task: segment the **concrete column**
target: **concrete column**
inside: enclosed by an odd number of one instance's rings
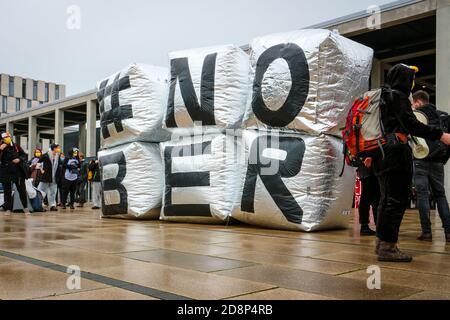
[[[450,31],[450,0],[437,0],[437,14],[436,55],[436,103],[438,108],[442,110],[450,113]],[[445,180],[445,184],[447,195],[447,200],[450,201],[450,164],[446,165]]]
[[[383,83],[384,79],[383,78],[384,72],[381,61],[374,57],[373,62],[371,77],[371,89],[375,89],[380,87]]]
[[[14,124],[11,122],[7,122],[6,125],[6,131],[10,133],[11,136],[14,136]]]
[[[87,101],[86,135],[86,154],[85,152],[86,157],[95,157],[97,152],[96,139],[96,122],[97,106],[96,101]]]
[[[37,145],[37,120],[34,116],[29,116],[28,119],[28,157],[29,159],[33,158],[33,152]]]
[[[62,150],[63,150],[64,138],[64,111],[56,108],[55,113],[55,132],[54,136],[55,142],[56,143],[60,145]]]
[[[80,123],[79,126],[79,131],[78,144],[78,148],[79,148],[81,152],[86,153],[86,123]]]

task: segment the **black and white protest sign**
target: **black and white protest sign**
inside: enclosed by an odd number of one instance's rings
[[[102,147],[109,147],[119,145],[123,143],[135,141],[146,141],[157,142],[169,140],[169,133],[162,131],[162,123],[164,116],[165,104],[167,99],[168,85],[168,69],[140,64],[132,64],[121,71],[101,81],[97,87],[97,94],[99,105],[102,142]]]
[[[350,169],[346,170],[343,178],[339,177],[343,162],[342,155],[342,145],[339,139],[323,135],[317,136],[300,135],[295,133],[289,134],[281,134],[244,130],[242,140],[245,147],[246,161],[241,163],[241,192],[232,215],[236,219],[243,222],[260,226],[279,229],[310,231],[347,226],[348,221],[347,212],[351,209],[353,192],[347,190],[353,190],[354,180],[354,171]]]
[[[233,207],[235,192],[235,187],[237,183],[237,162],[235,158],[235,137],[220,134],[212,135],[185,137],[179,140],[162,143],[162,150],[165,167],[165,186],[163,208],[161,216],[162,220],[205,223],[215,223],[225,221],[229,216]]]
[[[225,129],[239,126],[242,120],[248,95],[249,75],[249,56],[239,48],[233,45],[195,49],[170,53],[171,80],[165,120],[165,127],[172,129],[180,128],[191,128],[199,122],[201,126]]]
[[[105,150],[99,152],[99,160],[101,165],[103,193],[103,201],[102,212],[105,217],[158,219],[162,200],[162,196],[164,184],[163,179],[163,166],[160,151],[159,144],[134,142],[129,144],[124,145]]]
[[[249,101],[244,119],[244,127],[251,129],[284,128],[315,134],[319,133],[338,134],[353,101],[368,89],[369,78],[372,64],[373,50],[367,47],[327,30],[300,30],[291,32],[268,35],[256,38],[251,43],[251,61],[253,80],[252,97]]]

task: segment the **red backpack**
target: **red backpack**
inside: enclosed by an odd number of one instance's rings
[[[366,92],[363,96],[355,100],[347,117],[346,125],[342,132],[344,145],[344,154],[346,163],[351,166],[358,167],[361,163],[361,159],[374,156],[379,154],[383,154],[383,147],[388,141],[386,137],[381,119],[382,94],[384,89],[378,89]],[[404,143],[408,141],[408,134],[396,133],[397,139]]]

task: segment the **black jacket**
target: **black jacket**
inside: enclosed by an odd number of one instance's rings
[[[427,144],[430,150],[429,156],[423,160],[427,161],[440,162],[444,163],[447,159],[447,155],[448,147],[441,142],[432,140],[426,139]],[[428,125],[437,128],[441,128],[441,121],[440,116],[436,107],[432,104],[427,104],[415,110],[422,112],[425,114],[428,120]]]
[[[2,152],[0,149],[0,182],[5,183],[13,181],[19,178],[28,178],[27,160],[27,156],[21,147],[16,144],[8,145]],[[12,161],[17,158],[22,161],[18,164],[14,164]]]
[[[95,182],[101,182],[100,170],[99,165],[98,163],[95,163],[95,161],[91,161],[89,164],[89,170],[92,171],[93,175],[92,181]]]
[[[384,102],[381,106],[381,120],[386,134],[400,133],[404,133],[434,141],[439,140],[443,133],[442,129],[425,125],[418,121],[413,112],[409,98],[413,84],[414,78],[414,72],[408,67],[399,63],[391,69],[387,76],[385,88],[382,95]],[[412,155],[411,150],[408,144],[396,143],[394,144],[387,144],[384,148],[384,158],[380,155],[374,159],[374,169],[377,174],[381,174],[387,171],[394,170],[412,170]]]
[[[41,182],[50,183],[54,182],[53,181],[53,166],[50,158],[48,154],[47,152],[46,154],[42,155],[40,161],[43,165],[44,174],[43,174],[41,178]],[[58,160],[57,172],[56,170],[55,177],[55,182],[58,182],[58,180],[61,174],[61,161],[58,156],[57,162]]]

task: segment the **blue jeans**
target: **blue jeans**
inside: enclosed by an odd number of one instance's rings
[[[425,233],[431,233],[432,231],[430,217],[430,189],[437,204],[438,212],[443,224],[446,233],[450,233],[450,211],[445,192],[444,179],[444,164],[437,162],[414,160],[414,182],[417,193],[417,204],[419,209],[422,231]]]

